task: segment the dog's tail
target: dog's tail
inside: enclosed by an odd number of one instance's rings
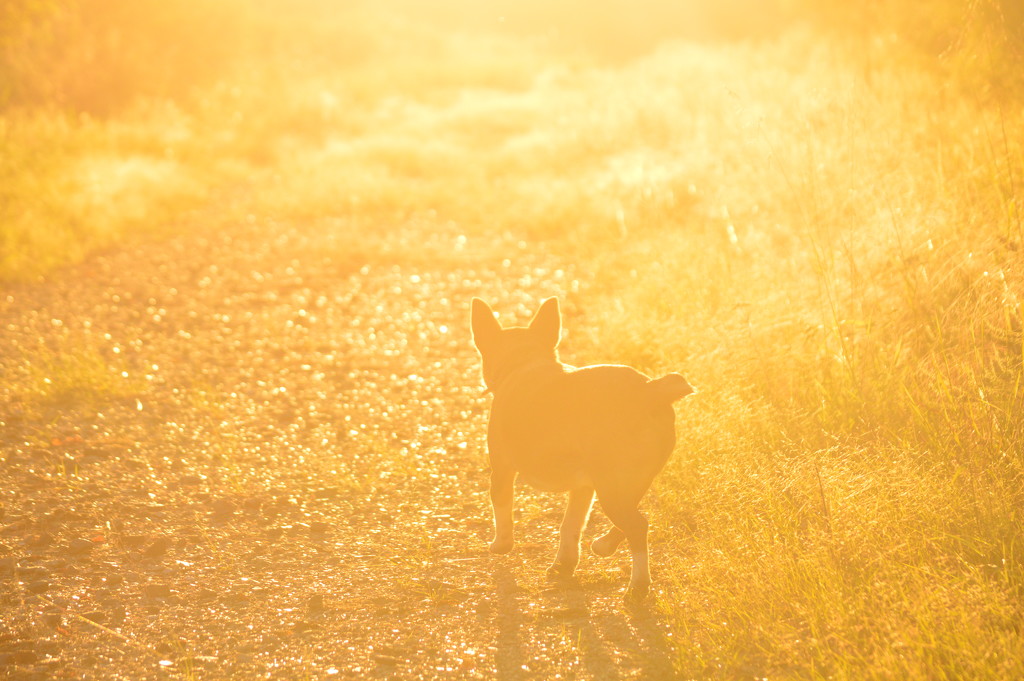
[[[669,402],[673,402],[696,392],[696,391],[684,377],[677,373],[670,373],[662,377],[649,381],[647,385],[652,394]]]

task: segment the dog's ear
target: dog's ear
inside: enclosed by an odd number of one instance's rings
[[[478,298],[473,298],[471,306],[471,325],[474,342],[479,349],[496,339],[501,329],[500,325],[494,316],[493,310],[487,303]]]
[[[560,335],[560,312],[557,298],[551,297],[544,301],[532,320],[529,326],[530,331],[536,335],[547,345],[557,347]]]

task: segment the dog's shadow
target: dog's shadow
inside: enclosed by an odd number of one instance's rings
[[[495,567],[494,582],[497,624],[496,657],[498,678],[506,681],[536,677],[538,665],[567,665],[578,673],[594,678],[615,680],[625,677],[668,679],[677,678],[672,663],[675,652],[667,633],[668,627],[651,603],[622,601],[622,583],[612,581],[582,582],[574,577],[549,582],[538,594],[520,587],[512,568],[503,564]]]

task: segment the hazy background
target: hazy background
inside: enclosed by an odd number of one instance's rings
[[[718,41],[765,41],[802,27],[853,44],[889,41],[918,52],[919,59],[940,62],[952,71],[972,70],[972,77],[1005,88],[1020,77],[1010,60],[1020,59],[1024,5],[1013,0],[944,0],[927,4],[887,0],[852,3],[799,0],[726,0],[719,2],[641,0],[478,2],[468,0],[347,2],[256,0],[141,1],[113,0],[11,0],[0,10],[2,95],[4,107],[51,106],[100,115],[116,112],[141,97],[185,98],[210,85],[271,64],[314,72],[341,69],[399,51],[426,47],[395,31],[398,23],[413,34],[434,33],[436,42],[459,32],[517,39],[556,53],[615,64],[650,53],[667,40]]]

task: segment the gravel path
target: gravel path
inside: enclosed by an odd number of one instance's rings
[[[576,581],[553,585],[543,577],[554,548],[561,501],[527,492],[519,500],[519,548],[507,557],[486,553],[489,524],[483,439],[487,407],[468,330],[468,299],[480,294],[523,316],[542,295],[568,295],[567,313],[572,316],[573,269],[550,257],[478,245],[448,228],[417,221],[381,234],[337,221],[300,230],[284,225],[260,225],[179,237],[106,254],[43,282],[0,292],[0,655],[0,675],[18,679],[309,678],[595,679],[672,678],[671,632],[655,606],[627,606],[621,599],[629,558],[584,558]],[[588,537],[607,522],[596,517]]]

